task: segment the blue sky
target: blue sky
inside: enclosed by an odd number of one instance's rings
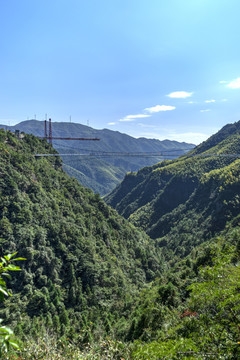
[[[107,128],[120,131],[136,137],[167,139],[199,143],[228,123],[238,121],[240,117],[240,67],[239,24],[240,2],[236,0],[110,0],[20,0],[0,0],[1,21],[0,26],[0,123],[13,125],[21,121],[34,118],[44,120],[46,112],[53,121],[70,121],[85,124],[98,129]]]

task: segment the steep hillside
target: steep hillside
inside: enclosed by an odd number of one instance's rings
[[[62,123],[54,122],[52,126],[53,130],[53,136],[60,137],[73,137],[100,138],[100,141],[63,141],[53,140],[54,146],[59,153],[69,154],[76,153],[88,154],[95,151],[114,152],[154,152],[165,151],[175,149],[181,149],[177,154],[183,154],[188,149],[192,149],[195,145],[166,140],[162,141],[151,139],[141,138],[137,139],[119,132],[106,129],[98,130],[92,128],[81,124],[69,123]],[[65,169],[71,176],[75,176],[83,185],[89,187],[103,195],[113,190],[116,186],[124,177],[127,171],[136,171],[144,166],[152,165],[161,160],[161,157],[145,157],[141,158],[135,157],[104,157],[98,158],[94,157],[64,156],[63,159],[65,165]],[[44,121],[29,120],[20,123],[12,127],[7,127],[11,130],[17,129],[26,133],[38,136],[43,136],[44,132]],[[1,124],[0,127],[6,128]]]
[[[218,237],[213,238],[194,249],[186,258],[178,262],[174,256],[170,261],[171,267],[158,279],[152,283],[151,288],[141,293],[132,313],[128,331],[126,335],[128,340],[136,340],[133,346],[131,360],[186,359],[199,360],[206,359],[239,359],[240,355],[239,338],[239,329],[240,303],[239,299],[240,271],[239,263],[240,257],[240,226],[236,223],[230,223]]]
[[[240,122],[226,126],[215,135],[186,155],[176,160],[162,162],[151,167],[144,168],[135,173],[127,174],[124,180],[106,199],[107,203],[117,209],[120,214],[130,219],[132,223],[145,230],[152,238],[157,239],[160,246],[166,246],[182,256],[188,254],[191,249],[205,239],[210,237],[224,228],[228,220],[240,213],[239,199],[240,181],[240,175],[238,155],[233,156],[240,153]]]
[[[239,130],[226,134],[226,126],[223,134],[217,133],[221,140],[212,147],[205,143],[205,150],[201,150],[202,144],[190,154],[176,160],[163,162],[128,175],[117,191],[112,196],[118,206],[133,222],[147,230],[155,240],[138,230],[90,190],[81,186],[76,179],[69,177],[62,169],[62,162],[59,157],[35,158],[34,153],[51,153],[56,151],[44,140],[40,140],[29,134],[19,141],[12,132],[0,130],[0,255],[16,251],[27,260],[20,265],[23,270],[12,277],[7,284],[12,287],[14,296],[9,298],[0,308],[0,318],[14,329],[18,338],[23,340],[22,353],[7,357],[12,360],[20,357],[25,360],[40,359],[127,359],[131,360],[186,359],[238,359],[240,355],[239,340],[239,324],[240,198],[240,161],[237,156],[239,152]],[[122,189],[124,205],[116,200],[122,199],[118,190]]]
[[[16,252],[27,259],[22,265],[23,271],[12,278],[11,286],[18,295],[10,300],[0,311],[0,317],[17,326],[16,334],[40,334],[41,329],[46,328],[58,335],[78,336],[78,342],[88,342],[93,336],[99,337],[112,331],[113,325],[121,333],[135,297],[140,289],[161,272],[161,257],[157,252],[152,241],[143,233],[135,228],[102,201],[98,195],[80,185],[76,179],[71,178],[61,169],[62,163],[60,157],[36,158],[31,154],[38,152],[51,153],[55,151],[46,141],[40,140],[31,135],[27,135],[20,141],[12,133],[0,130],[0,253]],[[121,324],[115,326],[121,318]]]

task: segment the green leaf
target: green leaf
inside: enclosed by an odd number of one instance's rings
[[[28,260],[25,258],[18,257],[20,258],[11,259],[11,261],[25,260]]]
[[[9,260],[13,258],[11,257],[13,257],[18,253],[16,252],[12,254],[8,254],[7,256],[9,259]]]
[[[9,344],[15,348],[19,350],[21,350],[17,343],[11,342],[13,341],[9,341]]]
[[[0,286],[0,292],[6,296],[8,296],[9,295],[7,291],[5,290]]]
[[[2,336],[1,332],[2,332],[8,335],[12,335],[13,333],[13,332],[10,328],[5,326],[1,326],[0,329],[0,336]]]
[[[9,264],[6,269],[12,271],[19,271],[22,269],[20,267],[10,264]]]
[[[1,258],[2,264],[0,262],[0,265],[8,263],[7,262],[5,258]]]
[[[11,275],[7,273],[2,273],[1,275],[6,277],[10,279],[11,279]]]
[[[3,279],[3,278],[0,277],[0,285],[3,285],[1,286],[6,287],[6,283]]]

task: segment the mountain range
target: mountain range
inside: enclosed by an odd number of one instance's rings
[[[35,153],[57,154],[56,150],[44,140],[26,134],[20,139],[13,132],[0,130],[0,255],[18,252],[18,256],[26,258],[21,264],[22,272],[13,271],[12,278],[6,280],[13,293],[0,305],[0,317],[4,323],[13,328],[18,341],[22,342],[21,350],[6,356],[12,360],[20,357],[24,360],[37,359],[115,359],[141,360],[176,359],[240,359],[239,334],[240,302],[239,298],[240,278],[240,150],[240,122],[226,126],[199,146],[175,160],[167,160],[126,175],[125,179],[106,199],[116,210],[106,204],[102,198],[66,174],[60,157],[34,157]],[[1,300],[3,282],[1,277]]]
[[[98,130],[85,125],[67,122],[66,123],[52,122],[52,135],[56,137],[64,137],[99,138],[101,141],[89,141],[53,140],[54,147],[59,153],[66,154],[84,154],[85,156],[62,156],[64,169],[70,175],[78,179],[81,184],[94,190],[102,195],[109,193],[124,177],[127,172],[132,171],[136,171],[144,166],[152,165],[163,159],[160,155],[157,157],[146,157],[146,154],[142,157],[136,156],[114,156],[103,154],[113,152],[128,153],[145,153],[168,151],[168,158],[172,158],[171,151],[178,148],[177,156],[193,148],[194,144],[181,143],[174,141],[167,140],[161,141],[153,139],[140,138],[136,139],[128,135],[119,132],[106,129]],[[7,127],[10,131],[19,130],[37,136],[44,136],[44,121],[28,120],[20,123],[14,126]],[[101,157],[97,156],[98,151],[102,153]],[[86,156],[94,152],[95,156]],[[0,128],[6,128],[3,124]]]

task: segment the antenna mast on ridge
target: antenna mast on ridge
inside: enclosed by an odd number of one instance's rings
[[[52,144],[52,129],[51,118],[49,118],[49,144]]]
[[[46,114],[45,121],[45,127],[44,132],[44,136],[47,140],[48,135],[47,130],[47,116]]]

